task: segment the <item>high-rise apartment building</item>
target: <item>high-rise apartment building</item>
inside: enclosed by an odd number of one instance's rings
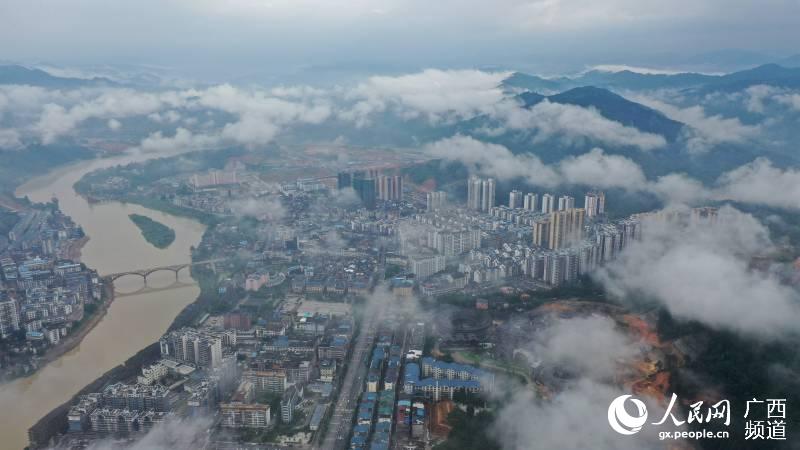
[[[596,216],[604,214],[605,200],[605,194],[602,192],[590,192],[585,195],[584,209],[587,218],[597,217]]]
[[[482,179],[478,177],[473,176],[468,179],[468,194],[467,205],[469,209],[485,211],[488,211],[495,206],[495,192],[496,188],[494,179],[490,178],[486,179]]]
[[[523,207],[523,195],[521,191],[516,190],[512,190],[509,195],[509,208],[515,209]]]
[[[446,204],[447,200],[447,193],[443,191],[434,191],[426,193],[426,207],[427,211],[432,211],[444,208]]]
[[[352,174],[348,172],[339,172],[337,175],[337,188],[340,190],[347,188],[352,188]]]
[[[352,179],[353,187],[362,203],[367,209],[374,209],[376,204],[376,187],[375,180],[371,178],[365,178],[357,177]]]
[[[570,243],[575,242],[582,238],[585,212],[583,209],[572,208],[565,210],[552,212],[550,215],[550,226],[549,233],[548,248],[553,249],[559,249],[568,246]]]
[[[548,247],[550,232],[550,222],[549,218],[536,220],[533,225],[533,245],[540,247]]]
[[[542,205],[541,212],[547,214],[548,214],[554,211],[555,196],[548,194],[544,194],[542,197]]]
[[[523,209],[533,211],[538,210],[538,195],[534,193],[528,193],[524,195],[523,205]]]
[[[410,272],[414,274],[419,279],[423,279],[428,277],[445,269],[446,265],[446,260],[444,256],[440,255],[432,255],[434,256],[422,257],[414,257],[409,259],[409,266]]]
[[[493,178],[489,178],[483,181],[482,189],[481,210],[484,211],[488,211],[495,206],[495,182]]]
[[[402,176],[398,175],[380,175],[375,179],[377,195],[378,199],[386,201],[397,201],[402,200],[402,193],[403,183]]]
[[[15,331],[19,330],[19,317],[16,300],[10,299],[4,299],[0,298],[0,337],[5,338],[12,334]]]
[[[573,209],[575,206],[575,201],[574,197],[568,196],[561,196],[558,200],[558,211],[562,211],[568,209]]]
[[[178,361],[193,364],[200,367],[207,367],[214,368],[220,366],[222,359],[222,337],[192,329],[187,328],[168,333],[160,339],[161,357],[168,357]]]

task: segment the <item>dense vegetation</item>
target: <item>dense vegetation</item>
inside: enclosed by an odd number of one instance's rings
[[[7,210],[0,209],[0,235],[6,236],[13,228],[19,220],[19,216],[15,213]]]
[[[175,231],[171,228],[146,216],[135,214],[130,214],[129,217],[140,229],[144,238],[152,245],[160,249],[167,248],[175,239]]]
[[[453,427],[446,441],[434,447],[435,450],[487,450],[500,449],[500,446],[488,433],[495,419],[494,414],[485,409],[476,415],[471,407],[465,412],[457,408],[452,411],[448,417],[448,423]]]
[[[95,157],[92,151],[82,147],[67,145],[52,145],[50,146],[34,146],[19,150],[0,150],[0,189],[0,193],[7,195],[13,193],[17,186],[29,178],[37,175],[41,175],[55,167],[80,160]]]

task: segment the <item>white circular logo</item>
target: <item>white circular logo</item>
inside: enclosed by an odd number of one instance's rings
[[[608,421],[612,429],[618,433],[625,435],[633,435],[640,431],[642,427],[646,422],[648,414],[645,404],[641,401],[632,397],[631,395],[622,395],[612,401],[608,409]],[[637,416],[633,416],[628,413],[625,408],[625,402],[629,399],[637,407]]]

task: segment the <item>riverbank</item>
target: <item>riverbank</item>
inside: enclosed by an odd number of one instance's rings
[[[91,383],[110,373],[114,376],[123,372],[111,370],[136,362],[130,358],[153,344],[171,325],[178,314],[197,299],[200,291],[196,284],[189,282],[187,273],[181,275],[185,282],[174,288],[160,289],[173,284],[174,274],[158,272],[148,278],[149,289],[142,290],[140,277],[123,277],[115,282],[116,290],[127,293],[94,312],[81,328],[83,339],[59,357],[53,352],[48,358],[54,359],[31,376],[0,384],[0,404],[16,406],[0,410],[0,434],[4,437],[0,449],[19,450],[29,442],[28,430],[60,405],[69,404],[76,394]],[[81,249],[81,261],[88,266],[99,270],[101,274],[124,272],[142,268],[188,263],[193,249],[198,246],[206,227],[200,222],[133,205],[109,201],[91,205],[73,189],[74,183],[90,171],[147,159],[151,155],[126,155],[120,157],[99,159],[58,169],[30,180],[15,190],[18,198],[27,198],[36,203],[49,202],[55,194],[60,209],[74,220],[90,238]],[[126,216],[132,213],[146,215],[176,230],[176,240],[166,249],[158,249],[145,241],[140,231]],[[138,364],[131,372],[134,377],[141,369]],[[41,427],[34,427],[34,436],[43,436],[37,432]],[[56,426],[45,430],[64,431]]]
[[[29,448],[34,449],[45,448],[52,445],[57,438],[67,430],[67,414],[72,404],[76,403],[81,395],[99,391],[108,384],[128,380],[139,374],[142,367],[155,363],[161,357],[159,345],[157,341],[142,349],[119,365],[109,370],[85,386],[68,400],[55,408],[40,419],[28,430]],[[195,325],[198,319],[204,315],[206,310],[215,297],[208,294],[212,285],[206,275],[197,275],[193,274],[202,290],[195,300],[184,307],[178,314],[169,327],[168,331]]]
[[[90,238],[89,236],[85,236],[82,238],[78,239],[71,242],[65,252],[66,258],[74,261],[79,262],[82,255],[82,251],[83,247],[87,244]]]
[[[40,358],[36,361],[39,362],[38,371],[48,364],[56,360],[79,345],[82,341],[106,315],[109,308],[114,299],[114,291],[113,284],[109,283],[104,286],[104,290],[101,303],[88,319],[85,315],[79,324],[77,329],[64,338],[55,346],[51,348]],[[35,374],[35,371],[27,375],[29,376]]]

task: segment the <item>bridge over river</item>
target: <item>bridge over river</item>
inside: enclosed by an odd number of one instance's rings
[[[146,285],[147,281],[147,277],[155,272],[166,271],[170,271],[174,272],[177,281],[181,270],[189,267],[206,265],[211,267],[213,271],[216,271],[216,263],[222,262],[227,260],[227,258],[216,258],[218,259],[213,259],[188,263],[152,267],[148,268],[138,269],[121,272],[107,274],[103,275],[103,278],[113,282],[121,277],[134,275],[142,277]]]

